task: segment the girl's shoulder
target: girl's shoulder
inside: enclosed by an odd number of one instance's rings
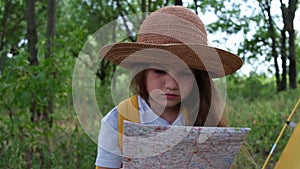
[[[105,124],[104,123],[116,129],[117,129],[118,121],[118,107],[116,106],[104,116],[101,121],[101,124]]]
[[[102,118],[101,123],[102,125],[103,123],[107,124],[112,127],[116,129],[117,129],[118,123],[118,115],[119,111],[118,109],[118,105],[113,108]],[[149,109],[146,102],[139,96],[138,97],[138,104],[139,108],[137,109],[144,111],[142,110],[147,111],[145,110]],[[139,114],[141,113],[139,110]]]

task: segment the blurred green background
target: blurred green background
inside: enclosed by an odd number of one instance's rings
[[[25,0],[2,0],[0,4],[0,105],[0,168],[55,168],[59,169],[78,168],[94,168],[97,146],[84,131],[78,120],[74,109],[72,97],[72,78],[74,67],[80,52],[86,42],[96,31],[112,21],[126,15],[145,12],[151,12],[163,6],[172,5],[182,5],[188,7],[205,19],[209,36],[219,38],[211,40],[212,45],[218,44],[239,55],[247,66],[235,74],[226,78],[227,92],[227,114],[230,126],[240,126],[252,128],[244,147],[250,155],[240,152],[236,161],[236,168],[261,168],[284,123],[300,96],[299,84],[300,56],[298,28],[293,23],[299,19],[298,5],[295,0],[289,0],[287,4],[274,3],[270,0],[264,1],[259,0],[243,1],[221,0],[217,1],[199,0],[190,1],[142,0],[121,1],[117,0],[69,0],[59,1],[51,0],[45,1]],[[111,95],[111,86],[114,72],[118,67],[105,61],[96,64],[95,79],[96,97],[103,113],[108,112],[114,105]],[[293,129],[287,128],[274,153],[267,168],[273,168]],[[299,107],[292,120],[297,122],[300,116]],[[130,20],[126,20],[121,27],[124,31]],[[134,41],[136,37],[128,37],[121,41]],[[101,38],[114,38],[113,33]]]

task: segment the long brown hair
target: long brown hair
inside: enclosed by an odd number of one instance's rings
[[[194,74],[195,78],[196,79],[199,92],[200,101],[199,106],[199,110],[194,126],[210,126],[215,127],[213,126],[223,127],[227,126],[226,121],[223,114],[225,105],[224,101],[219,94],[212,80],[209,76],[208,72],[201,71],[197,70]]]
[[[226,121],[223,115],[224,109],[224,101],[218,93],[214,84],[212,80],[209,76],[208,72],[198,70],[194,70],[194,74],[197,84],[193,86],[198,89],[194,90],[199,92],[198,93],[192,92],[188,98],[184,100],[184,105],[188,105],[189,115],[189,124],[186,125],[201,126],[223,127],[227,126]],[[149,95],[146,90],[145,77],[145,69],[134,76],[131,82],[130,87],[134,95],[135,94],[140,95],[143,99],[147,101],[149,99]],[[196,94],[199,99],[194,99]],[[195,102],[195,100],[199,100],[199,103]]]

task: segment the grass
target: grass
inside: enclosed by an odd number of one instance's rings
[[[17,112],[13,118],[9,118],[8,113],[3,111],[0,107],[0,159],[0,168],[11,168],[15,169],[32,168],[54,168],[58,169],[81,168],[94,168],[94,164],[96,156],[97,146],[84,131],[78,121],[71,102],[69,104],[57,105],[56,112],[54,116],[54,124],[52,129],[42,122],[32,123],[28,116],[28,112]],[[244,145],[245,151],[240,151],[236,161],[236,168],[261,168],[284,123],[299,97],[300,90],[288,90],[283,92],[277,93],[274,89],[273,83],[265,83],[265,81],[253,80],[249,82],[246,78],[245,81],[234,82],[230,81],[228,84],[227,111],[230,125],[238,127],[249,127],[252,129]],[[268,165],[268,168],[273,168],[283,149],[292,131],[289,127],[285,132],[276,149]],[[110,101],[103,99],[100,103],[105,104],[105,111],[109,110]],[[300,116],[299,107],[292,121],[298,122]],[[103,90],[97,90],[100,91],[97,99],[105,98],[108,94],[103,94]]]
[[[300,89],[296,90],[290,90],[283,92],[277,93],[261,96],[258,95],[256,99],[247,98],[243,97],[234,97],[228,100],[228,114],[229,122],[231,126],[245,127],[250,127],[251,131],[248,136],[246,141],[245,148],[250,154],[250,156],[245,156],[245,153],[240,152],[238,160],[238,166],[241,166],[243,168],[261,168],[263,165],[274,143],[286,121],[290,113],[294,107],[299,97]],[[292,132],[292,128],[288,127],[285,131],[276,148],[268,164],[267,168],[274,168],[275,165],[289,137]],[[300,115],[300,106],[291,120],[295,122],[298,122]]]

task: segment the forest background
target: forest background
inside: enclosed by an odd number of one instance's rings
[[[162,0],[155,1],[137,0],[126,1],[116,0],[66,0],[62,1],[50,0],[37,1],[33,0],[2,0],[0,4],[0,135],[0,168],[94,168],[97,146],[85,132],[77,118],[72,99],[72,75],[77,58],[87,39],[99,29],[110,22],[126,15],[153,11],[163,6],[172,5],[184,5],[203,17],[213,14],[216,19],[207,25],[209,36],[218,35],[218,39],[214,39],[213,44],[221,44],[217,47],[229,46],[226,49],[238,54],[243,59],[245,64],[252,65],[251,70],[246,74],[239,72],[226,78],[227,90],[227,102],[229,121],[230,126],[242,126],[252,128],[245,145],[252,158],[242,153],[238,156],[236,163],[237,168],[261,168],[274,142],[292,109],[299,97],[299,79],[300,61],[299,34],[295,28],[294,21],[297,16],[298,0],[247,0],[242,1],[228,0],[212,0],[176,1]],[[114,106],[111,97],[111,85],[113,73],[119,68],[103,60],[95,72],[95,85],[97,102],[102,105],[101,112],[107,112]],[[293,129],[288,127],[276,148],[267,168],[273,168]],[[297,122],[300,116],[299,108],[292,120]],[[228,38],[239,37],[235,43],[229,44]],[[134,41],[136,37],[129,37],[123,41]],[[262,66],[264,71],[258,71]],[[274,3],[280,4],[274,7]]]

